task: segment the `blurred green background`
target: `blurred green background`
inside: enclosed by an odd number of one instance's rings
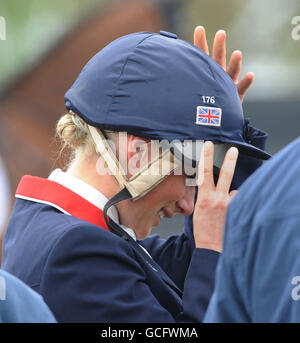
[[[166,19],[166,27],[175,32],[182,38],[191,41],[194,27],[199,24],[205,26],[207,30],[209,43],[211,42],[216,31],[220,28],[225,29],[228,35],[227,45],[229,53],[236,49],[240,49],[244,55],[244,62],[243,71],[253,71],[256,76],[255,86],[249,91],[248,99],[297,99],[299,95],[298,81],[300,76],[300,62],[299,55],[300,41],[294,41],[291,37],[292,26],[291,21],[294,16],[300,15],[300,0],[253,0],[249,1],[231,0],[222,1],[218,0],[155,0],[150,1],[160,8]],[[81,22],[85,20],[95,12],[110,6],[117,1],[109,0],[54,0],[50,1],[40,0],[0,0],[0,15],[6,19],[6,41],[0,41],[0,57],[1,61],[0,82],[0,90],[7,86],[10,82],[31,66],[60,39]]]

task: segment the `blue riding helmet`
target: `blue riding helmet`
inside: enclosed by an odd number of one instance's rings
[[[268,159],[270,155],[255,145],[251,144],[252,137],[245,131],[248,127],[245,122],[241,105],[236,86],[232,80],[220,66],[199,48],[188,42],[177,38],[176,34],[161,31],[160,34],[148,32],[139,32],[120,37],[108,45],[95,55],[84,67],[75,82],[65,95],[65,102],[67,109],[79,115],[89,124],[98,128],[119,131],[124,131],[138,136],[152,139],[172,141],[176,140],[185,141],[209,140],[215,143],[228,143],[238,148],[240,153],[258,159]],[[252,134],[261,135],[262,131],[252,130]]]

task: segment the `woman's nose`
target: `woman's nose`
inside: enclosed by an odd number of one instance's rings
[[[185,188],[185,192],[183,197],[179,200],[176,203],[176,204],[179,209],[179,211],[181,214],[186,216],[192,214],[194,209],[194,203],[195,191],[195,187],[189,186]]]

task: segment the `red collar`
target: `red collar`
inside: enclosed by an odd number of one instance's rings
[[[83,220],[101,227],[109,231],[104,218],[103,211],[76,193],[56,182],[41,178],[28,175],[22,177],[16,191],[16,197],[31,201],[47,204],[56,208],[65,213]]]

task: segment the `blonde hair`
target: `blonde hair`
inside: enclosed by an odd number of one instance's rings
[[[88,128],[88,124],[78,115],[70,111],[70,112],[62,116],[58,121],[56,127],[56,134],[59,138],[62,143],[60,154],[67,148],[71,149],[72,153],[73,153],[70,159],[72,163],[72,161],[78,156],[84,153],[88,156],[93,156],[97,155],[95,144]],[[108,139],[115,142],[117,136],[116,132],[105,130],[103,130]]]

